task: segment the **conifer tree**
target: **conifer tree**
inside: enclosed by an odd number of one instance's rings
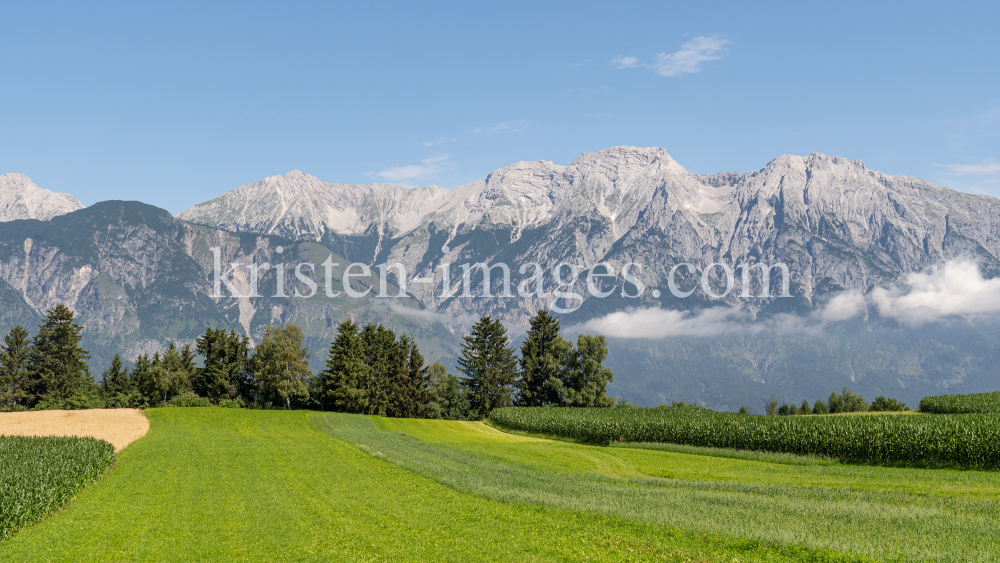
[[[519,393],[517,403],[521,406],[542,406],[550,404],[561,404],[563,400],[563,386],[561,378],[564,365],[572,348],[572,344],[559,335],[560,324],[558,319],[544,310],[539,310],[530,321],[530,327],[526,339],[522,344],[519,375],[517,385]]]
[[[196,370],[192,383],[193,390],[200,396],[216,400],[223,398],[232,398],[241,394],[252,395],[252,379],[249,368],[249,340],[246,336],[237,334],[232,328],[228,333],[223,329],[208,328],[204,334],[196,339],[196,351],[204,357],[204,367]]]
[[[366,383],[370,377],[368,373],[369,369],[365,362],[365,348],[360,336],[358,325],[349,318],[338,324],[335,340],[331,344],[325,370],[322,375],[324,392],[323,407],[341,412],[356,413],[364,413],[367,401]]]
[[[27,366],[31,351],[31,343],[29,334],[22,326],[18,325],[13,328],[5,335],[3,345],[0,349],[0,409],[9,410],[25,407],[32,397],[29,393],[30,382],[30,373]]]
[[[110,366],[102,374],[101,391],[104,401],[104,406],[108,408],[139,408],[144,406],[143,396],[139,393],[137,383],[134,377],[134,373],[125,368],[121,357],[116,353]]]
[[[473,327],[471,333],[463,338],[463,346],[459,360],[460,371],[466,376],[463,382],[467,389],[471,408],[478,416],[485,417],[494,409],[511,405],[517,369],[517,363],[513,351],[509,346],[509,340],[505,328],[501,322],[485,315]]]
[[[431,398],[428,388],[429,369],[415,341],[411,339],[409,346],[409,385],[408,390],[409,410],[406,416],[415,417],[427,417],[427,406]]]
[[[74,314],[67,306],[61,304],[48,311],[45,323],[41,325],[33,341],[28,363],[35,397],[53,405],[61,405],[75,395],[88,395],[94,392],[94,383],[86,360],[90,357],[88,352],[79,346],[81,338],[80,333],[83,327],[73,322]]]
[[[363,413],[371,415],[385,416],[389,407],[391,389],[396,369],[393,361],[399,359],[395,353],[397,349],[395,332],[380,325],[367,324],[361,331],[361,339],[364,345],[365,353],[365,362],[368,367],[367,380],[362,383],[365,391],[365,403]]]
[[[108,397],[125,392],[128,380],[128,372],[123,367],[121,358],[119,354],[115,354],[109,367],[105,369],[102,375],[102,380],[100,385],[103,393]]]
[[[196,367],[194,361],[195,357],[195,353],[192,349],[189,343],[183,346],[180,350],[180,357],[184,370],[193,378],[196,373]]]
[[[146,354],[141,354],[136,360],[132,372],[131,379],[141,399],[142,404],[146,406],[155,406],[159,404],[160,400],[160,395],[152,369],[155,361]],[[159,360],[158,353],[155,357],[157,363]]]
[[[408,335],[402,335],[399,340],[394,362],[394,368],[395,376],[393,382],[390,416],[405,418],[424,417],[431,398],[427,389],[427,379],[428,369],[421,354],[415,342]]]

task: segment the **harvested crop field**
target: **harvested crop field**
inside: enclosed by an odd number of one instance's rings
[[[0,413],[0,436],[63,436],[90,437],[111,443],[118,453],[132,442],[144,436],[150,428],[149,420],[137,409],[93,409],[74,411],[55,410],[30,412]]]

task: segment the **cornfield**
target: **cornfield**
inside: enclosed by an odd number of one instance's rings
[[[65,505],[79,492],[100,478],[115,461],[115,449],[110,443],[89,438],[35,437],[10,437],[0,436],[0,542],[19,530],[44,518]]]
[[[985,413],[1000,413],[1000,392],[993,392],[989,393],[930,396],[923,398],[920,403],[920,410],[924,412],[940,414]]]
[[[992,414],[975,414],[920,416],[836,416],[780,417],[717,412],[696,408],[529,408],[513,407],[494,410],[490,419],[499,425],[513,430],[554,435],[595,443],[626,442],[658,442],[697,446],[824,456],[852,462],[895,463],[927,462],[958,465],[971,468],[1000,469],[1000,416]]]

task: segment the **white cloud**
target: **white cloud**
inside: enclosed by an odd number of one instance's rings
[[[395,167],[391,167],[377,173],[378,177],[383,178],[391,182],[402,182],[420,179],[436,173],[443,169],[443,165],[449,158],[448,154],[441,154],[421,161],[420,165],[410,165]]]
[[[652,65],[656,74],[671,77],[689,73],[697,73],[701,71],[702,63],[719,59],[726,55],[726,46],[729,42],[716,36],[699,36],[684,44],[679,51],[672,53],[660,53],[657,57],[657,62]]]
[[[992,159],[985,159],[981,162],[976,164],[956,164],[936,165],[946,169],[949,174],[965,176],[968,175],[1000,175],[1000,161]]]
[[[834,296],[823,308],[818,311],[817,315],[822,321],[831,322],[837,322],[852,319],[866,310],[864,293],[859,290],[848,290],[840,293]]]
[[[503,132],[509,132],[514,133],[522,131],[528,127],[529,123],[524,120],[512,120],[514,121],[503,122],[492,125],[488,125],[481,127],[477,127],[466,132],[473,134],[483,133],[488,134]]]
[[[602,334],[610,337],[625,338],[657,339],[681,336],[714,336],[740,329],[740,324],[735,321],[743,313],[740,307],[715,307],[694,312],[679,311],[659,308],[646,308],[615,312],[600,318],[592,319],[582,324],[568,329],[570,331],[587,331]]]
[[[619,57],[614,59],[613,62],[617,68],[635,68],[639,66],[640,62],[638,58],[633,56],[629,56],[625,57]]]
[[[444,143],[457,142],[458,139],[454,137],[442,137],[433,141],[426,141],[421,144],[425,147],[430,147],[435,145]]]
[[[986,280],[981,275],[978,264],[970,260],[955,260],[931,268],[925,272],[910,273],[904,277],[902,287],[876,288],[871,293],[871,299],[881,315],[897,319],[906,324],[913,326],[936,321],[948,316],[963,315],[967,316],[1000,312],[1000,278]]]
[[[527,127],[528,122],[521,120],[510,122],[505,122],[499,123],[488,130],[487,133],[493,133],[505,131],[514,133],[522,131]]]
[[[687,74],[701,72],[703,62],[718,60],[726,55],[729,41],[715,36],[698,36],[683,44],[679,51],[672,53],[658,53],[656,62],[652,64],[643,64],[639,58],[633,56],[617,57],[611,61],[614,67],[619,69],[644,67],[653,69],[657,75],[672,77]]]
[[[393,302],[389,302],[389,309],[393,312],[414,319],[427,322],[440,323],[448,327],[472,327],[480,318],[476,315],[464,313],[456,315],[452,315],[438,312],[427,309],[415,309],[403,306]]]
[[[806,316],[780,314],[762,321],[748,322],[742,307],[717,307],[693,311],[680,311],[656,308],[631,309],[612,313],[569,328],[567,330],[603,334],[610,337],[636,339],[657,339],[686,336],[707,337],[730,333],[756,333],[767,331],[779,334],[818,333],[831,324],[851,320],[873,308],[884,317],[895,319],[908,326],[919,326],[953,316],[969,316],[1000,313],[1000,278],[984,279],[976,262],[960,258],[932,267],[926,271],[906,274],[900,284],[887,288],[877,287],[867,295],[859,290],[848,290],[835,295],[825,305]]]

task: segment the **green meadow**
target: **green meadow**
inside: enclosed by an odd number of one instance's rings
[[[0,543],[0,561],[816,561],[911,560],[996,561],[1000,545],[993,532],[1000,528],[1000,479],[996,472],[914,469],[850,465],[817,458],[654,445],[602,447],[507,434],[482,423],[380,418],[330,413],[203,408],[150,409],[151,432],[121,453],[114,468],[60,512]]]

